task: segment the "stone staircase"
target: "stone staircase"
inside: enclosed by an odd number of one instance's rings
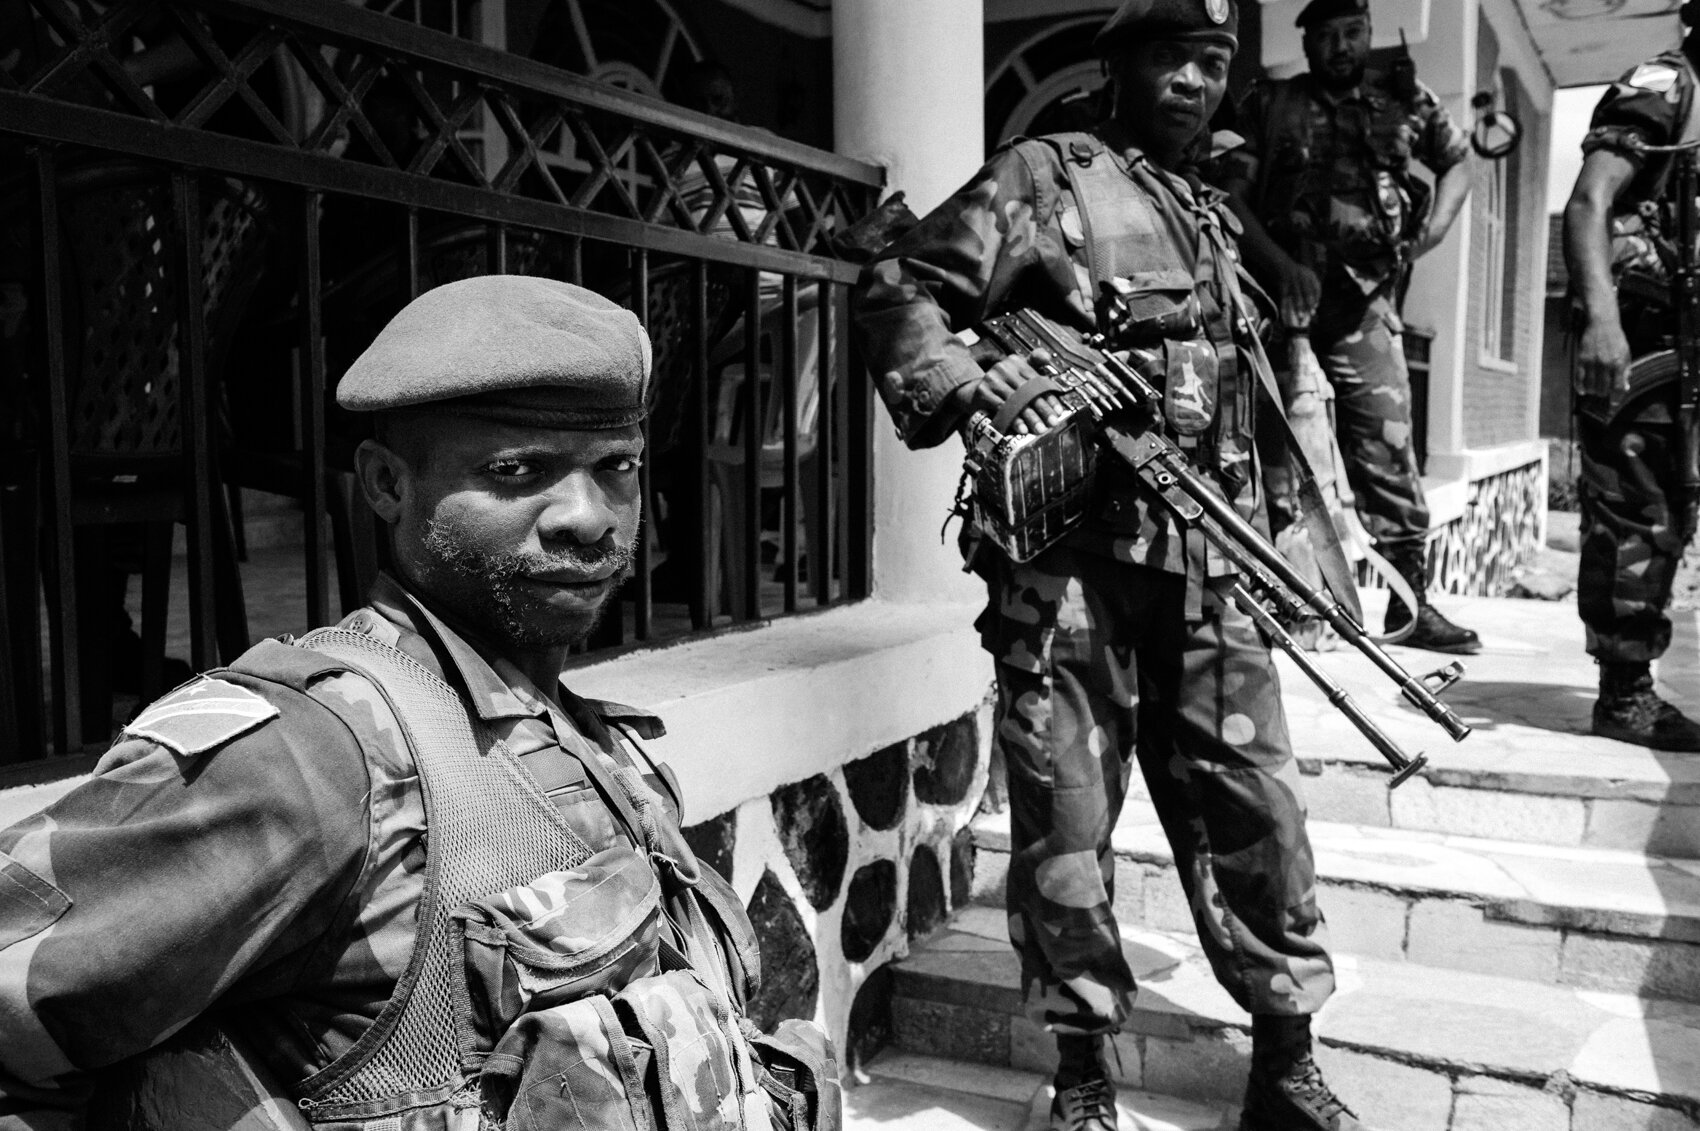
[[[1454,598],[1443,602],[1449,615],[1482,631],[1487,647],[1447,698],[1478,732],[1459,746],[1393,697],[1356,653],[1324,654],[1323,663],[1407,750],[1427,749],[1433,762],[1424,776],[1389,794],[1386,770],[1358,735],[1293,668],[1283,671],[1290,721],[1304,776],[1323,907],[1337,963],[1339,990],[1317,1020],[1321,1062],[1337,1092],[1372,1126],[1401,1131],[1691,1131],[1700,1127],[1700,817],[1700,757],[1656,754],[1586,735],[1596,671],[1583,653],[1573,605]],[[1116,912],[1141,989],[1134,1018],[1117,1042],[1129,1127],[1234,1128],[1248,1061],[1248,1024],[1203,963],[1167,845],[1148,805],[1135,798],[1114,835],[1117,864]],[[999,904],[1008,851],[1007,819],[991,814],[977,820],[975,903],[894,969],[895,1072],[913,1074],[916,1054],[1002,1069],[995,1079],[1042,1082],[1054,1055],[1051,1039],[1020,1014],[1018,974]],[[1700,635],[1689,612],[1660,674],[1664,693],[1691,711],[1700,711]],[[1041,1089],[1012,1128],[1043,1126]],[[1434,657],[1396,650],[1413,672]]]

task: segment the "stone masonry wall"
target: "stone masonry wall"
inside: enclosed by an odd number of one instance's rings
[[[1547,504],[1546,466],[1539,461],[1470,483],[1469,498],[1461,516],[1429,532],[1430,592],[1477,596],[1503,596],[1509,589],[1512,571],[1540,550],[1541,523]],[[1379,587],[1382,580],[1364,563],[1358,563],[1359,585]]]
[[[890,1030],[888,962],[907,955],[910,944],[942,925],[953,910],[968,903],[973,864],[968,827],[987,785],[990,742],[990,708],[981,709],[836,769],[787,786],[684,831],[698,856],[724,874],[746,901],[763,950],[762,988],[750,1015],[764,1030],[789,1017],[813,1018],[825,1025],[848,1064],[884,1044]]]

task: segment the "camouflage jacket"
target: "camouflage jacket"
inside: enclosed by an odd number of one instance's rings
[[[1290,254],[1325,278],[1355,283],[1366,295],[1381,286],[1402,267],[1404,244],[1420,232],[1432,190],[1410,170],[1413,157],[1438,176],[1468,157],[1468,138],[1425,85],[1418,83],[1415,97],[1407,101],[1394,92],[1386,75],[1370,70],[1358,87],[1344,93],[1331,92],[1305,73],[1287,80],[1264,80],[1253,85],[1238,107],[1236,126],[1247,144],[1219,159],[1223,177],[1245,178],[1253,187],[1251,202],[1272,237]]]
[[[299,687],[220,668],[151,704],[122,734],[87,782],[0,835],[0,1130],[73,1127],[90,1086],[90,1072],[155,1046],[203,1012],[220,1011],[279,1080],[290,1085],[331,1063],[361,1038],[391,997],[413,950],[424,883],[425,811],[419,776],[395,718],[375,688],[362,677],[340,670]],[[393,644],[455,687],[527,765],[575,766],[599,750],[629,760],[610,723],[647,737],[662,733],[653,715],[560,693],[574,732],[557,733],[545,701],[518,669],[479,650],[393,580],[381,577],[369,604],[341,624]],[[628,842],[580,770],[538,781],[593,850]],[[558,747],[574,757],[535,759]]]
[[[1001,312],[1027,307],[1088,333],[1097,329],[1093,283],[1080,209],[1057,147],[1042,139],[1025,139],[998,150],[973,178],[866,268],[859,283],[856,325],[873,376],[899,433],[912,448],[939,444],[963,423],[968,411],[963,387],[980,379],[981,369],[955,334]],[[1144,193],[1162,220],[1171,253],[1206,281],[1193,284],[1211,293],[1207,308],[1227,311],[1232,334],[1240,338],[1253,323],[1231,237],[1239,229],[1221,194],[1192,176],[1165,172],[1107,124],[1097,132],[1108,153],[1128,170],[1128,191]],[[1197,575],[1201,564],[1163,507],[1146,502],[1129,473],[1112,464],[1100,477],[1099,499],[1090,518],[1064,540],[1070,546],[1135,564]],[[1253,472],[1251,406],[1255,379],[1248,364],[1241,368],[1238,390],[1221,390],[1218,411],[1230,414],[1215,466],[1207,468],[1244,514],[1256,513],[1262,495]],[[1212,561],[1202,566],[1211,576],[1230,572],[1226,564]],[[1205,255],[1212,261],[1209,272],[1196,269]]]
[[[1661,285],[1668,283],[1678,252],[1670,236],[1675,227],[1671,209],[1673,157],[1667,154],[1643,154],[1636,144],[1669,145],[1682,141],[1693,106],[1697,75],[1682,50],[1671,50],[1632,69],[1605,91],[1593,114],[1589,130],[1582,143],[1583,154],[1605,149],[1622,155],[1636,167],[1635,175],[1616,200],[1612,222],[1612,269],[1616,279],[1631,272]]]

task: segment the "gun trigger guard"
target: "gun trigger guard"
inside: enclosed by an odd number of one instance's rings
[[[1463,664],[1456,661],[1420,677],[1420,680],[1432,695],[1437,696],[1461,680],[1466,672]]]

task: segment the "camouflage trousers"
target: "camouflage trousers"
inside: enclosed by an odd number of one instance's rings
[[[1655,404],[1638,419],[1611,426],[1589,411],[1577,412],[1577,435],[1581,451],[1581,539],[1578,584],[1578,611],[1585,624],[1587,653],[1607,662],[1649,662],[1664,654],[1671,640],[1671,622],[1666,612],[1685,540],[1680,505],[1682,494],[1677,463],[1678,441],[1673,389],[1670,404]]]
[[[1314,350],[1334,389],[1336,433],[1364,529],[1383,547],[1426,538],[1430,517],[1419,475],[1413,439],[1411,385],[1402,343],[1402,325],[1390,294],[1385,289],[1369,297],[1325,295],[1310,333]]]
[[[1118,1030],[1130,1012],[1135,988],[1114,915],[1114,860],[1110,839],[1124,803],[1135,756],[1172,851],[1200,940],[1219,981],[1242,1007],[1257,1014],[1310,1014],[1334,989],[1302,797],[1271,656],[1248,618],[1208,590],[1203,621],[1187,623],[1185,578],[1064,546],[1021,566],[999,556],[987,569],[990,603],[981,625],[983,642],[994,658],[999,693],[995,738],[1008,770],[1012,837],[1007,896],[1011,940],[1021,959],[1025,1008],[1033,1019],[1056,1031],[1090,1033]]]

